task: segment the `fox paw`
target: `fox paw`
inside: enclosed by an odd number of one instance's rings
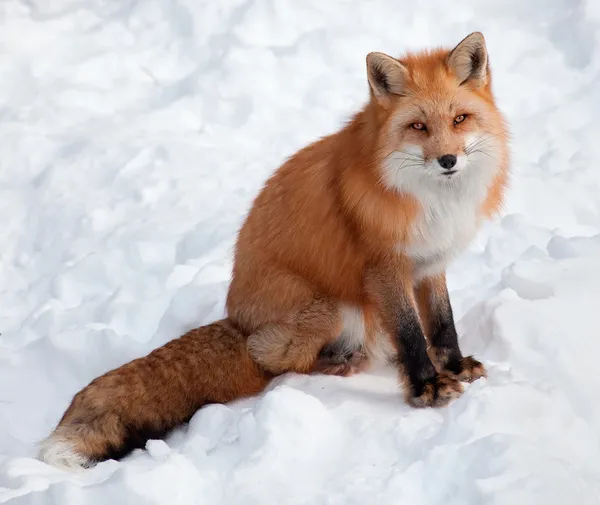
[[[470,383],[482,377],[487,377],[487,372],[483,364],[471,356],[469,356],[461,359],[455,363],[450,363],[445,366],[445,371],[453,376],[458,381]]]
[[[413,385],[413,395],[408,398],[408,403],[414,407],[418,408],[431,407],[443,407],[447,405],[455,399],[461,396],[464,390],[463,387],[457,379],[445,373],[440,373],[434,377],[426,380],[416,388]],[[415,389],[417,389],[418,394],[415,394]]]
[[[326,346],[320,354],[315,364],[313,372],[328,375],[335,375],[347,377],[361,372],[368,366],[368,356],[359,350],[340,352],[335,352],[335,349],[328,349]]]

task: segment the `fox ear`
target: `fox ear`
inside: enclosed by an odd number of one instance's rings
[[[447,60],[449,67],[453,70],[461,84],[471,80],[478,86],[486,84],[488,71],[488,56],[484,38],[482,33],[478,32],[473,32],[462,40],[450,53]]]
[[[376,99],[385,107],[389,105],[392,95],[399,95],[403,94],[408,74],[407,69],[399,62],[395,59],[383,53],[377,52],[370,52],[366,58],[368,79],[371,88]]]

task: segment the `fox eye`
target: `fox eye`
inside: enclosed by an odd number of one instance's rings
[[[467,117],[467,115],[466,114],[462,114],[457,116],[454,118],[454,125],[456,125],[463,122]]]
[[[414,130],[422,131],[426,131],[426,127],[424,123],[418,122],[414,123],[412,123],[411,126]]]

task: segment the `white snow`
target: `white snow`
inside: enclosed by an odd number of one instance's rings
[[[599,329],[600,259],[600,2],[565,0],[430,0],[426,2],[284,0],[4,0],[0,5],[0,371],[0,503],[73,505],[106,503],[235,505],[298,504],[591,505],[600,503],[600,334]],[[336,130],[367,98],[365,55],[370,51],[393,53],[441,44],[452,46],[474,29],[486,34],[497,100],[511,122],[514,175],[503,217],[485,226],[467,251],[450,266],[449,282],[463,349],[487,363],[489,376],[470,385],[463,397],[445,409],[416,411],[405,406],[393,372],[384,370],[349,378],[285,376],[261,396],[233,404],[207,406],[164,441],[150,441],[147,450],[73,474],[36,461],[37,444],[50,433],[75,393],[93,378],[223,314],[236,230],[262,183],[288,155],[318,137]]]

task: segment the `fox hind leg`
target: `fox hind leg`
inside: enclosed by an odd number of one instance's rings
[[[287,372],[310,373],[317,363],[320,352],[324,346],[331,342],[342,332],[342,322],[337,303],[324,297],[315,297],[285,322],[264,324],[248,337],[248,350],[253,359],[266,370],[276,374]]]

